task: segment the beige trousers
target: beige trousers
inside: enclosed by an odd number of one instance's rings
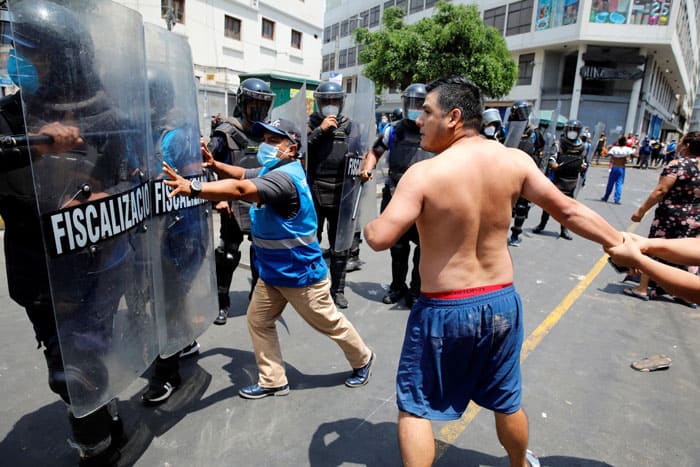
[[[311,327],[334,340],[343,351],[347,360],[352,368],[360,368],[367,364],[371,356],[371,352],[347,317],[337,310],[330,293],[330,280],[327,278],[317,283],[303,288],[276,287],[266,284],[262,279],[258,280],[247,313],[247,320],[259,373],[258,383],[264,388],[273,388],[287,385],[287,380],[276,327],[276,323],[288,302]]]

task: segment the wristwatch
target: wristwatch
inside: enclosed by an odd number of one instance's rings
[[[202,190],[202,186],[201,181],[197,180],[192,180],[190,183],[190,188],[191,194],[190,192],[189,198],[197,198],[200,194]]]

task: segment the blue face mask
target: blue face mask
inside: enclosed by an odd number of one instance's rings
[[[13,83],[19,87],[24,94],[35,94],[39,87],[39,78],[37,70],[35,66],[14,49],[10,49],[7,67],[9,76]]]
[[[420,115],[421,115],[422,111],[420,110],[410,109],[412,110],[408,110],[407,114],[407,118],[415,122]]]
[[[257,155],[257,159],[261,166],[265,167],[269,169],[279,162],[277,155],[279,151],[277,147],[271,145],[266,143],[261,143],[258,150]]]

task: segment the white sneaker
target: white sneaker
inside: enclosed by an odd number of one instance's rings
[[[196,340],[193,341],[193,342],[180,351],[179,356],[179,358],[184,358],[190,356],[196,355],[198,354],[200,350],[200,346]]]
[[[526,449],[526,459],[528,463],[531,467],[540,467],[540,463],[538,459],[532,451],[528,449],[527,451]]]

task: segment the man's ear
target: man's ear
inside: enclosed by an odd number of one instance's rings
[[[454,128],[459,124],[463,123],[463,117],[460,109],[456,108],[454,108],[447,114],[448,120],[448,128]]]

